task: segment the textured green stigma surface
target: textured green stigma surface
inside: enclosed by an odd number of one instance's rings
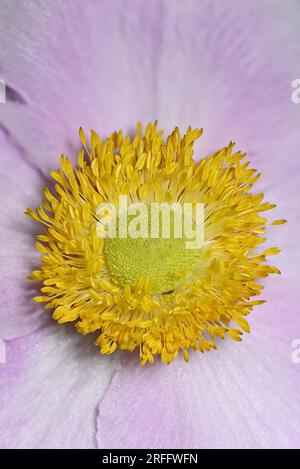
[[[109,272],[111,276],[116,282],[124,285],[129,284],[133,287],[139,278],[150,280],[150,291],[154,294],[159,294],[171,292],[181,283],[182,279],[190,275],[193,271],[199,262],[200,249],[189,249],[185,246],[187,240],[184,235],[180,238],[174,238],[174,229],[172,229],[173,218],[171,217],[170,238],[163,238],[160,230],[158,238],[118,238],[106,238],[104,251]],[[149,210],[149,232],[150,234],[150,224],[151,218]]]

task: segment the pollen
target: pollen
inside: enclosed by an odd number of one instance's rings
[[[94,130],[88,139],[82,128],[79,133],[82,146],[75,166],[62,154],[59,169],[51,173],[54,183],[52,188],[44,187],[42,202],[35,210],[27,209],[27,216],[43,225],[43,231],[36,239],[36,248],[41,252],[41,266],[28,278],[41,283],[41,295],[34,298],[37,303],[43,302],[58,323],[74,322],[80,334],[99,333],[96,343],[102,354],[110,354],[118,349],[139,352],[140,364],[153,363],[156,357],[169,364],[180,352],[188,362],[190,350],[205,352],[212,349],[226,336],[240,342],[243,332],[251,332],[247,319],[254,306],[265,302],[257,298],[264,287],[259,280],[280,271],[267,263],[267,257],[281,252],[274,246],[260,252],[260,245],[264,242],[268,221],[264,214],[276,206],[264,201],[264,194],[252,192],[253,187],[260,176],[245,158],[245,154],[235,151],[233,142],[205,159],[194,158],[194,142],[202,135],[202,130],[188,128],[183,137],[177,127],[165,140],[155,123],[147,126],[144,133],[139,123],[134,137],[126,136],[119,130],[103,141]],[[150,207],[154,204],[201,204],[203,208],[203,239],[200,246],[190,248],[186,233],[178,236],[172,227],[168,237],[160,231],[154,236],[120,236],[120,217],[116,219],[116,237],[104,237],[98,208],[102,203],[118,207],[120,195],[126,196],[131,203],[143,203],[146,208],[144,213],[146,227],[150,227],[153,217]],[[274,226],[283,224],[287,220],[281,219],[269,223]],[[126,227],[133,220],[129,216]]]

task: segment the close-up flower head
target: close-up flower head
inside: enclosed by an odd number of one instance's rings
[[[0,449],[104,449],[102,463],[165,462],[200,462],[197,451],[208,449],[295,449],[300,447],[300,312],[299,308],[300,170],[300,4],[298,0],[198,0],[85,0],[0,0],[0,278]],[[122,457],[112,451],[147,449],[148,453]],[[149,450],[170,450],[153,457]]]

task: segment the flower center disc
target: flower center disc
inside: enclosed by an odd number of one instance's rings
[[[140,237],[134,238],[129,236],[125,238],[116,237],[114,238],[106,238],[104,250],[107,264],[110,275],[115,282],[123,285],[128,284],[135,286],[138,278],[148,279],[150,283],[150,290],[152,294],[161,294],[171,292],[181,283],[182,279],[190,275],[198,264],[199,262],[200,249],[190,249],[186,247],[186,236],[180,238],[174,237],[174,230],[171,229],[169,238],[162,237],[161,231],[157,238],[149,237],[145,238]]]

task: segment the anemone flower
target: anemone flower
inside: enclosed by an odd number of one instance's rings
[[[226,1],[154,1],[50,2],[6,0],[0,5],[0,77],[6,84],[6,104],[0,104],[1,251],[0,420],[1,448],[247,448],[298,447],[300,439],[299,370],[297,350],[300,326],[297,296],[299,253],[297,242],[300,234],[297,193],[299,184],[300,108],[292,99],[292,84],[298,74],[300,6],[298,2]],[[101,200],[111,201],[126,189],[138,201],[203,200],[205,207],[205,245],[187,256],[181,241],[156,239],[151,246],[116,238],[103,241],[97,234],[97,208]],[[274,267],[267,257],[278,252],[274,245],[282,248]],[[134,130],[137,122],[152,123],[147,128]],[[61,167],[57,171],[59,154],[63,153]],[[92,129],[90,140],[82,129]],[[39,225],[23,216],[26,211]],[[258,182],[256,167],[264,175]],[[81,142],[75,137],[80,126]],[[266,248],[258,246],[267,237]]]

